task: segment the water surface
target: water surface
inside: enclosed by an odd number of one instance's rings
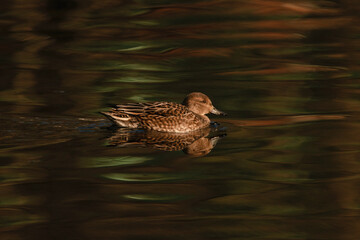
[[[259,239],[358,239],[360,195],[358,190],[360,182],[359,143],[360,130],[359,117],[359,72],[360,50],[359,3],[349,0],[325,1],[174,1],[162,0],[158,1],[134,0],[130,1],[36,0],[2,2],[0,20],[1,77],[0,86],[0,233],[1,239]],[[227,118],[211,116],[226,133],[208,153],[195,156],[182,151],[165,151],[152,147],[113,147],[114,132],[108,129],[110,123],[97,112],[107,109],[108,104],[129,102],[166,101],[181,102],[187,93],[198,90],[209,95],[217,108],[228,113]]]

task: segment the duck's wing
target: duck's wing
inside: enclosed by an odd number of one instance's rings
[[[147,116],[151,115],[164,116],[164,117],[171,116],[176,116],[184,114],[188,111],[184,105],[176,103],[168,102],[152,102],[150,103],[132,103],[116,105],[114,109],[115,110],[129,115],[138,116],[146,115]]]

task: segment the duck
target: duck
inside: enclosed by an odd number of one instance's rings
[[[215,108],[208,96],[200,92],[192,92],[186,96],[184,100],[181,104],[173,102],[158,102],[136,103],[129,103],[116,105],[109,111],[101,113],[119,127],[134,128],[163,132],[184,133],[195,131],[209,126],[211,122],[210,119],[205,115],[211,113],[217,115],[225,115],[227,114]]]

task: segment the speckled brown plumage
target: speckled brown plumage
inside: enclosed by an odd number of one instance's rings
[[[210,120],[205,114],[209,113],[220,114],[224,114],[215,108],[214,108],[209,98],[205,94],[199,93],[192,93],[187,96],[182,104],[170,102],[133,103],[117,105],[108,112],[101,112],[120,127],[139,128],[167,132],[176,132],[180,133],[192,131],[206,127],[210,124]]]

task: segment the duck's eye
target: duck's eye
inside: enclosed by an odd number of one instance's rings
[[[202,103],[206,103],[206,100],[201,100]]]

